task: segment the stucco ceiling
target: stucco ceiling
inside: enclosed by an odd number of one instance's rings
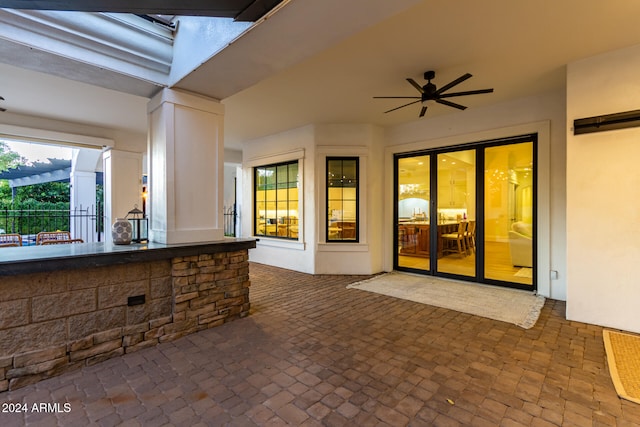
[[[28,9],[70,11],[105,12],[114,12],[140,14],[157,14],[225,17],[241,20],[254,21],[258,19],[283,0],[166,0],[162,1],[152,0],[137,0],[133,2],[129,0],[94,0],[90,1],[82,0],[0,0],[0,7],[16,9]]]
[[[370,0],[337,1],[290,0],[274,14],[249,31],[175,86],[221,99],[225,105],[225,145],[236,148],[244,141],[312,123],[368,123],[390,126],[452,113],[464,120],[466,112],[431,103],[425,117],[418,120],[419,104],[385,114],[386,110],[402,104],[402,100],[380,100],[371,97],[390,95],[414,96],[418,93],[405,79],[409,76],[422,84],[424,71],[436,70],[435,84],[441,86],[467,72],[475,76],[455,88],[461,91],[492,87],[496,92],[454,99],[471,109],[547,92],[564,90],[566,64],[590,56],[640,43],[637,19],[640,14],[640,2],[621,0],[600,1],[594,0],[542,0],[531,2],[504,0],[477,1],[417,0]],[[129,127],[146,133],[146,110],[138,111],[145,99],[98,88],[85,92],[72,89],[75,84],[84,89],[87,85],[69,81],[60,87],[53,76],[44,84],[29,81],[41,77],[40,73],[15,71],[21,64],[0,65],[0,95],[7,99],[0,105],[14,112],[109,127]],[[101,101],[103,95],[128,103],[117,113],[112,112],[113,104]],[[29,99],[16,108],[14,96]],[[135,105],[135,112],[126,110]]]
[[[385,110],[404,104],[403,100],[372,100],[373,96],[398,95],[414,96],[417,92],[405,79],[409,76],[422,84],[424,71],[436,70],[435,83],[440,86],[468,72],[475,76],[455,88],[460,91],[493,87],[496,92],[454,99],[470,109],[555,90],[563,90],[565,82],[565,64],[610,50],[640,43],[635,16],[640,12],[640,3],[624,1],[602,2],[590,0],[515,2],[509,0],[473,1],[426,0],[370,27],[303,62],[272,76],[256,85],[225,100],[227,111],[226,123],[231,137],[243,140],[309,123],[373,123],[386,126],[417,120],[420,109],[419,103],[384,115]],[[441,114],[457,114],[463,121],[465,112],[430,102],[428,112],[422,121]]]

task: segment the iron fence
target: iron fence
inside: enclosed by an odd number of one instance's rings
[[[67,210],[61,209],[44,210],[40,209],[14,209],[4,208],[0,209],[0,233],[16,233],[23,236],[23,245],[35,245],[35,237],[39,232],[50,231],[70,231],[73,239],[81,239],[85,242],[99,242],[104,240],[104,213],[102,204],[85,208],[81,207]]]
[[[224,207],[224,235],[228,237],[236,237],[237,214],[236,209],[236,204],[230,207]]]

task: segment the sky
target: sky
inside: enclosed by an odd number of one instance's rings
[[[72,148],[45,144],[20,142],[5,140],[6,143],[12,151],[16,152],[27,159],[30,164],[37,161],[46,162],[48,158],[66,159],[68,160],[72,158]]]

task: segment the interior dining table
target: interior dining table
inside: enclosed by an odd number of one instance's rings
[[[399,254],[404,255],[423,257],[429,257],[430,251],[430,230],[431,226],[430,221],[403,221],[398,224],[398,236]],[[437,233],[438,239],[437,250],[437,257],[440,258],[444,256],[444,240],[440,237],[444,234],[455,233],[459,225],[459,221],[439,221],[437,224]]]

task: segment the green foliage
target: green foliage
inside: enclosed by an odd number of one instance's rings
[[[17,188],[15,199],[23,203],[49,203],[66,202],[68,207],[70,196],[70,192],[69,183],[63,182],[47,182],[49,183],[36,184]]]
[[[34,202],[31,200],[26,202],[17,202],[15,203],[0,201],[0,229],[4,230],[8,233],[15,232],[22,234],[35,234],[41,231],[69,230],[69,202]]]
[[[25,159],[21,157],[18,153],[11,151],[7,144],[0,140],[0,172],[4,171],[24,163]]]
[[[6,180],[0,180],[0,203],[5,202],[10,202],[12,197],[12,193],[8,183]]]
[[[70,186],[68,182],[51,182],[15,188],[15,198],[7,180],[0,180],[0,232],[15,232],[23,234],[35,234],[41,231],[70,230]],[[26,163],[26,160],[17,153],[11,151],[5,142],[0,141],[0,172]],[[104,190],[102,185],[96,185],[96,207],[102,204]],[[96,225],[100,231],[104,227],[100,217]],[[102,215],[101,208],[98,216]]]

